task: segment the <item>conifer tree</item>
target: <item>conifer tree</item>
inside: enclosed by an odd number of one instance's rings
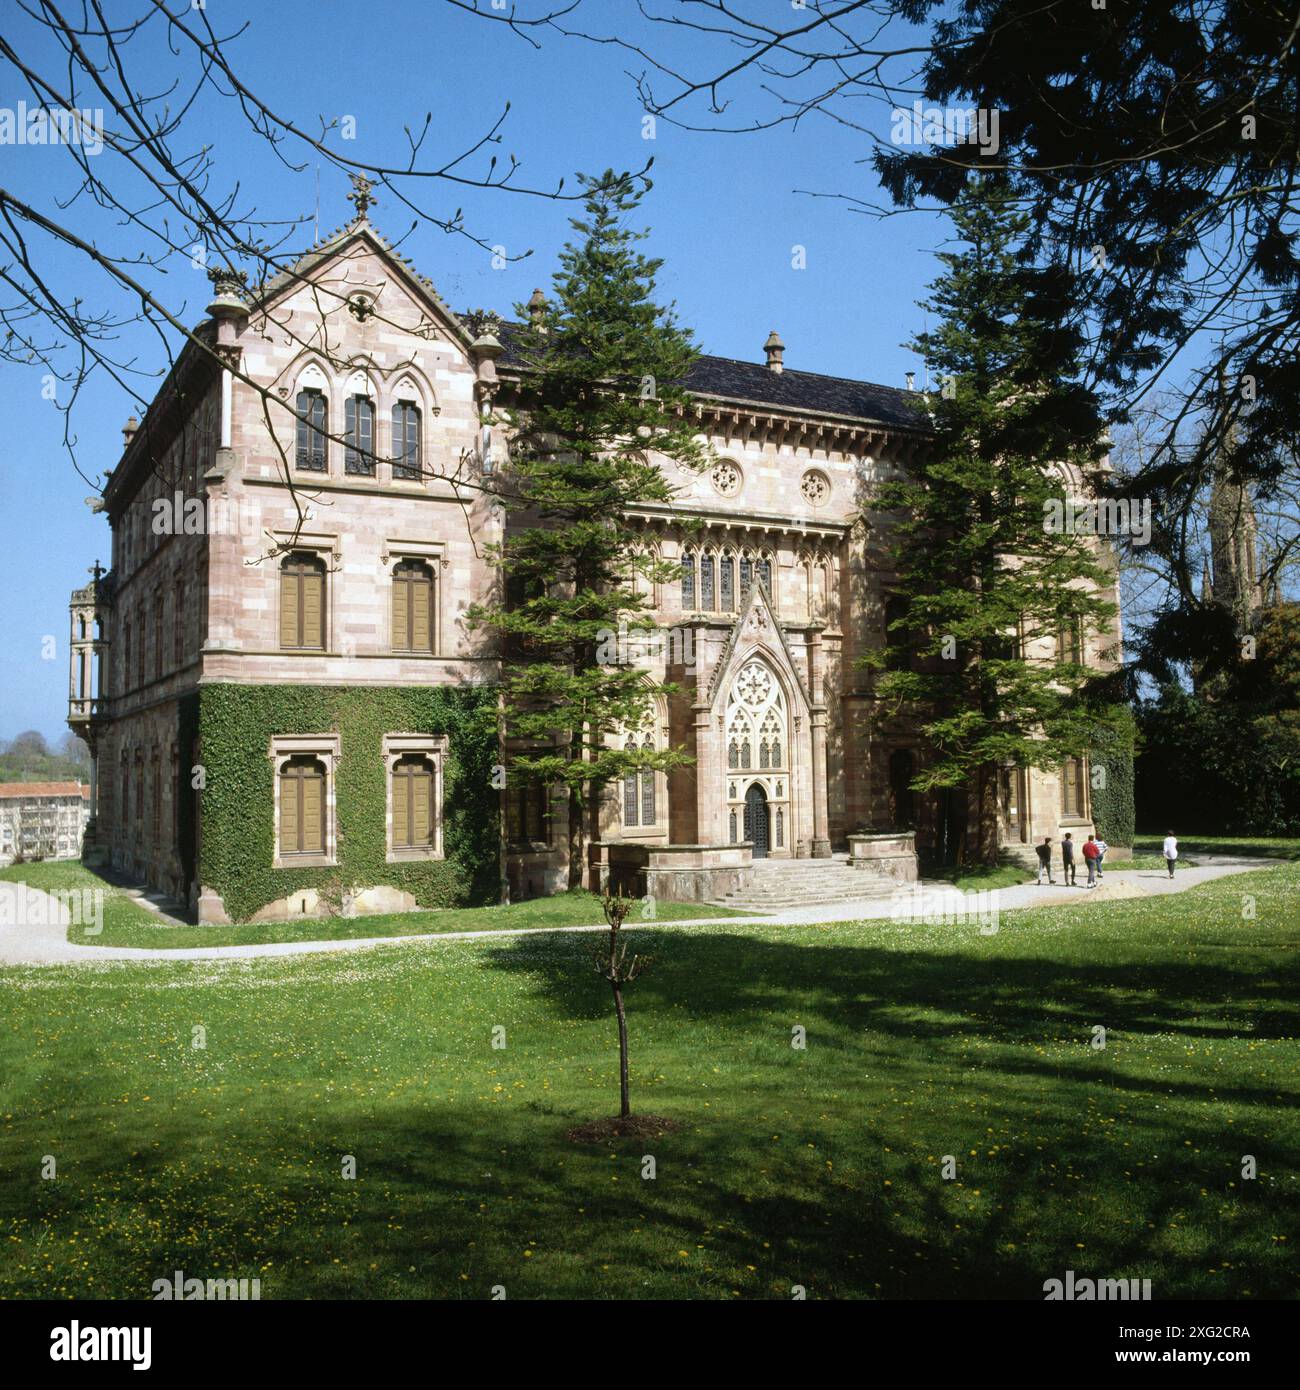
[[[879,487],[877,503],[887,514],[902,615],[890,620],[889,643],[865,661],[879,670],[875,694],[918,720],[928,749],[912,787],[920,791],[965,787],[974,810],[976,858],[991,865],[998,855],[999,775],[1004,768],[1055,768],[1067,757],[1084,756],[1097,725],[1113,719],[1113,710],[1088,699],[1088,668],[1081,658],[1089,639],[1108,631],[1116,609],[1095,591],[1114,582],[1104,539],[1089,534],[1091,517],[1070,510],[1062,465],[1088,476],[1104,452],[1102,420],[1094,397],[1073,378],[1080,344],[1062,310],[1070,286],[1059,270],[1036,270],[1020,250],[1026,224],[994,182],[975,180],[950,212],[962,248],[939,256],[946,269],[932,285],[927,307],[940,323],[913,343],[939,382],[938,394],[926,398],[934,433],[920,462]]]
[[[672,688],[652,681],[636,659],[657,628],[637,579],[665,582],[673,568],[656,559],[628,510],[637,504],[670,502],[674,494],[652,454],[698,469],[704,459],[679,385],[698,354],[688,331],[678,324],[673,308],[656,302],[656,276],[663,264],[637,249],[648,234],[628,225],[651,185],[646,178],[608,170],[599,177],[583,176],[585,216],[570,222],[577,236],[563,249],[550,298],[516,308],[523,323],[516,339],[525,371],[508,464],[501,480],[502,498],[510,513],[504,542],[487,548],[503,579],[503,603],[470,609],[468,619],[503,636],[506,661],[499,714],[511,781],[542,783],[568,803],[570,886],[582,885],[603,787],[618,778],[679,765],[687,757],[644,736],[658,697]]]

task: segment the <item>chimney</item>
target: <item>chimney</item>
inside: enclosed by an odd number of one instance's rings
[[[130,445],[133,438],[139,427],[140,422],[133,413],[122,430],[124,442],[124,449]]]
[[[540,327],[545,313],[546,300],[541,289],[536,287],[529,300],[527,306],[531,325],[535,328]]]
[[[915,372],[909,371],[905,374],[906,390],[910,392],[915,390]]]
[[[769,371],[779,374],[783,371],[783,360],[784,345],[775,330],[772,329],[764,345],[766,356],[766,364]]]

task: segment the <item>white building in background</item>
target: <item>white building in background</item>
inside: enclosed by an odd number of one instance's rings
[[[62,860],[79,858],[86,826],[90,815],[90,787],[79,782],[0,783],[0,866],[7,866],[19,860]]]

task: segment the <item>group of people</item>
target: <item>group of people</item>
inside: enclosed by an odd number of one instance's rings
[[[1094,888],[1103,877],[1104,858],[1109,846],[1099,837],[1090,834],[1080,849],[1087,868],[1086,888]],[[1064,884],[1068,886],[1077,884],[1076,874],[1075,843],[1071,832],[1066,832],[1061,847]],[[1047,835],[1041,845],[1036,846],[1039,867],[1037,881],[1040,886],[1045,880],[1053,886],[1051,837]],[[1177,838],[1169,831],[1164,840],[1162,850],[1169,878],[1173,878],[1178,855]]]
[[[1109,847],[1105,841],[1093,835],[1089,835],[1085,843],[1079,848],[1087,868],[1086,888],[1095,888],[1103,876],[1104,855]],[[1063,880],[1067,886],[1077,884],[1075,851],[1076,845],[1072,833],[1067,832],[1061,844]],[[1051,837],[1047,836],[1036,848],[1039,865],[1037,883],[1041,885],[1045,881],[1054,886],[1055,880],[1052,874]]]

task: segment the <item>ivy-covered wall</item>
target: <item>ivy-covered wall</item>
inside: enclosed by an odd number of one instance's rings
[[[200,688],[198,722],[205,785],[201,793],[201,883],[218,891],[232,920],[245,920],[265,905],[303,888],[333,895],[342,889],[389,885],[410,892],[424,908],[496,903],[500,892],[499,794],[491,779],[498,748],[487,711],[496,707],[496,691],[487,687],[434,688],[208,685]],[[337,865],[328,867],[273,869],[274,835],[273,767],[268,755],[272,735],[336,733],[341,743],[336,775]],[[386,793],[382,738],[395,731],[449,736],[444,773],[442,860],[390,864],[386,862]]]
[[[1130,715],[1121,730],[1105,727],[1097,730],[1089,756],[1089,764],[1092,776],[1091,803],[1097,834],[1110,845],[1132,846],[1135,832],[1135,787],[1134,764],[1135,725]]]

